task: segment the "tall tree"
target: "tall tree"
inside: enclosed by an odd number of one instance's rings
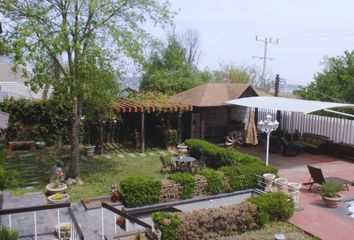
[[[325,58],[323,63],[324,67],[322,72],[317,73],[314,78],[315,81],[310,83],[305,87],[301,87],[297,90],[294,93],[304,99],[313,100],[317,100],[335,102],[341,102],[354,103],[354,51],[345,51],[344,55],[336,57]]]
[[[190,36],[187,38],[180,38],[174,32],[168,36],[167,46],[158,47],[152,52],[148,61],[143,66],[143,74],[140,89],[144,91],[156,91],[171,95],[184,91],[205,82],[210,81],[211,77],[210,73],[207,71],[199,72],[196,65],[199,57],[198,42],[196,35],[189,34],[184,36]]]
[[[219,69],[213,72],[213,77],[215,81],[219,82],[240,83],[244,83],[255,84],[257,83],[256,79],[257,79],[259,74],[258,73],[257,69],[251,66],[239,66],[231,64],[221,64]]]
[[[169,10],[168,1],[148,0],[49,0],[1,0],[0,5],[0,14],[11,22],[7,30],[9,39],[14,47],[14,60],[16,65],[25,65],[29,63],[44,64],[43,59],[50,57],[60,70],[60,84],[54,86],[54,91],[58,92],[61,97],[71,104],[73,113],[71,139],[71,157],[75,173],[79,177],[79,141],[80,117],[89,79],[84,73],[91,66],[100,67],[96,61],[87,61],[90,49],[97,49],[102,53],[111,53],[116,59],[123,58],[131,58],[142,61],[142,50],[148,39],[147,34],[140,26],[144,23],[151,20],[154,24],[166,24],[170,22],[172,14]],[[30,83],[35,86],[44,82],[46,78],[34,78]],[[37,71],[32,74],[41,75],[42,71]]]

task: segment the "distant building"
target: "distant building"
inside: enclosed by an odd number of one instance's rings
[[[12,97],[18,99],[18,98],[35,99],[41,99],[42,97],[42,91],[37,92],[39,93],[34,93],[29,86],[26,86],[25,83],[28,79],[23,76],[21,72],[16,72],[12,71],[12,67],[11,63],[0,63],[0,100],[5,98],[9,98]]]

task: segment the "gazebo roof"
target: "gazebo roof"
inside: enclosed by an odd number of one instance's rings
[[[170,99],[175,102],[178,102],[194,106],[201,107],[222,106],[229,105],[224,102],[234,99],[242,97],[246,97],[264,95],[264,93],[260,93],[254,89],[251,85],[247,84],[218,83],[207,83],[177,94]]]
[[[126,112],[144,112],[167,111],[171,112],[188,111],[192,111],[193,107],[190,105],[171,101],[170,97],[161,93],[157,92],[138,92],[128,95],[127,97],[120,99],[115,102],[113,106],[116,111],[125,113]]]

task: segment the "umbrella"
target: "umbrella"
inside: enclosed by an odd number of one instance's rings
[[[257,131],[256,126],[254,120],[254,112],[250,110],[248,123],[246,129],[246,137],[245,142],[248,144],[256,145],[258,144]]]

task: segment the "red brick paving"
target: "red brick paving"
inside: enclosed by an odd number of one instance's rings
[[[347,204],[342,203],[339,209],[330,209],[325,207],[318,192],[314,191],[308,192],[308,186],[302,186],[300,196],[300,206],[303,210],[298,211],[290,220],[291,223],[299,227],[305,231],[324,240],[354,240],[354,218],[352,221],[346,214],[345,208]],[[288,179],[289,182],[305,183],[309,181],[310,175],[307,169],[307,165],[310,164],[321,168],[325,177],[341,177],[350,180],[354,180],[354,161],[339,159],[325,155],[315,155],[307,153],[303,153],[295,157],[285,157],[279,154],[270,154],[270,164],[279,168],[279,175]],[[264,153],[263,148],[242,149],[250,154],[257,155],[264,159]],[[350,186],[348,192],[346,190],[340,193],[344,197],[354,198],[354,186]]]

